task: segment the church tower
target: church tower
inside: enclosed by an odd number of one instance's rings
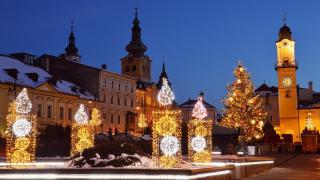
[[[71,24],[71,31],[69,37],[69,41],[68,45],[65,49],[65,54],[63,54],[64,59],[73,61],[80,62],[81,57],[78,53],[78,48],[76,46],[75,42],[75,38],[73,30],[73,21]]]
[[[137,8],[136,7],[135,17],[133,21],[132,33],[132,37],[130,43],[126,46],[126,50],[128,53],[128,55],[121,59],[121,68],[122,74],[128,75],[129,76],[138,78],[138,80],[143,82],[150,83],[151,83],[151,59],[143,53],[147,50],[147,46],[143,44],[142,40],[141,39],[141,29],[139,25],[140,23],[138,16]]]
[[[299,137],[300,129],[299,131],[298,110],[298,104],[296,75],[296,71],[298,67],[295,58],[295,42],[290,35],[292,34],[290,28],[284,23],[279,32],[279,38],[276,43],[277,51],[277,58],[276,69],[278,76],[278,93],[279,107],[280,129],[280,134],[292,134],[293,137],[293,141],[299,141]]]

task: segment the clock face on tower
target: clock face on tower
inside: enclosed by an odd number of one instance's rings
[[[284,87],[291,87],[292,83],[292,79],[289,77],[284,77],[282,81],[282,83]]]

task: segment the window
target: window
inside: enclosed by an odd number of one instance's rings
[[[128,66],[126,66],[125,71],[125,72],[129,72],[130,71],[130,67]]]
[[[107,80],[105,78],[102,82],[103,87],[106,88],[107,84]]]
[[[120,105],[120,97],[118,97],[118,105]]]
[[[52,118],[52,107],[53,106],[49,105],[47,107],[47,118]]]
[[[119,81],[118,88],[119,92],[121,89],[121,85]]]
[[[120,115],[118,115],[118,125],[120,125]]]
[[[106,120],[106,113],[102,113],[104,114],[102,115],[104,120]]]
[[[134,90],[134,87],[132,85],[131,87],[131,91],[133,94]]]
[[[266,104],[268,105],[269,104],[270,94],[271,93],[266,93]]]
[[[133,107],[133,100],[131,100],[131,107]]]
[[[124,98],[124,106],[127,106],[127,100],[128,99]]]
[[[64,118],[64,107],[60,107],[60,114],[59,112],[60,115],[59,116],[62,121]]]
[[[136,66],[134,66],[136,65],[132,66],[132,71],[136,71]]]
[[[110,82],[111,86],[111,89],[115,88],[114,87],[114,82],[112,81]]]
[[[42,117],[42,105],[41,104],[37,104],[37,117]]]
[[[68,108],[68,120],[72,120],[72,109],[70,108]]]
[[[113,114],[111,114],[111,124],[113,124]]]
[[[113,97],[112,95],[110,100],[111,104],[113,104]]]
[[[92,110],[89,110],[89,119],[91,119],[92,114]]]
[[[143,71],[144,73],[145,71],[145,66],[142,67]]]
[[[127,92],[127,88],[128,88],[126,84],[125,86],[125,92]]]

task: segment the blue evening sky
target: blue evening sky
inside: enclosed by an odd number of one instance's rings
[[[152,70],[152,78],[156,82],[161,71],[161,61],[165,60],[169,77],[174,89],[178,102],[182,103],[189,97],[195,98],[202,89],[207,101],[220,108],[222,107],[221,102],[226,93],[226,85],[233,80],[232,71],[240,59],[251,73],[256,87],[264,81],[268,84],[277,85],[277,77],[273,67],[276,60],[275,43],[279,29],[283,24],[283,14],[287,11],[287,23],[291,28],[296,44],[296,58],[299,62],[298,81],[300,85],[306,86],[308,80],[313,80],[315,89],[319,90],[320,82],[319,74],[320,62],[320,21],[320,1],[272,0],[265,1],[243,0],[182,0],[178,1],[170,0],[153,1],[149,0],[72,0],[0,0],[0,53],[27,52],[38,56],[44,53],[58,55],[62,53],[67,44],[71,20],[75,22],[76,41],[83,63],[98,67],[103,63],[107,64],[109,71],[120,72],[120,58],[127,54],[124,49],[130,40],[134,9],[137,4],[139,11],[139,18],[141,22],[143,42],[148,46],[147,54],[153,59]]]

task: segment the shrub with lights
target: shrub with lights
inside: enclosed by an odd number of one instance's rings
[[[72,124],[71,145],[71,155],[73,155],[77,153],[82,153],[84,149],[86,149],[94,146],[94,131],[95,127],[101,124],[100,114],[98,109],[94,108],[93,107],[92,113],[92,117],[90,121],[88,116],[86,112],[85,111],[85,106],[81,103],[75,115],[73,124]]]
[[[174,95],[170,87],[169,87],[167,79],[163,77],[163,83],[161,89],[158,94],[157,99],[160,105],[165,107],[164,110],[158,110],[153,112],[153,128],[152,126],[153,134],[153,143],[152,141],[153,149],[152,156],[155,163],[160,167],[168,168],[179,167],[181,164],[181,110],[171,110],[168,106],[172,105],[174,99]]]
[[[255,140],[260,139],[263,135],[262,129],[266,115],[267,115],[262,105],[262,99],[259,98],[259,96],[254,94],[254,86],[251,80],[250,75],[241,63],[240,62],[233,72],[236,78],[233,83],[227,86],[228,92],[227,96],[224,100],[225,107],[222,120],[221,125],[230,128],[235,128],[239,130],[239,141],[242,145],[248,142],[252,142]]]
[[[32,108],[32,104],[28,96],[26,88],[23,89],[18,95],[15,101],[11,102],[8,109],[8,114],[6,118],[7,122],[6,138],[7,142],[6,151],[6,160],[10,167],[24,167],[26,163],[32,163],[35,159],[36,135],[37,134],[36,127],[36,117],[30,114]]]
[[[212,120],[210,119],[206,119],[207,115],[207,111],[203,103],[203,96],[201,93],[196,104],[195,105],[192,113],[193,119],[189,121],[188,126],[188,155],[191,162],[200,163],[202,163],[211,162],[212,136]]]

